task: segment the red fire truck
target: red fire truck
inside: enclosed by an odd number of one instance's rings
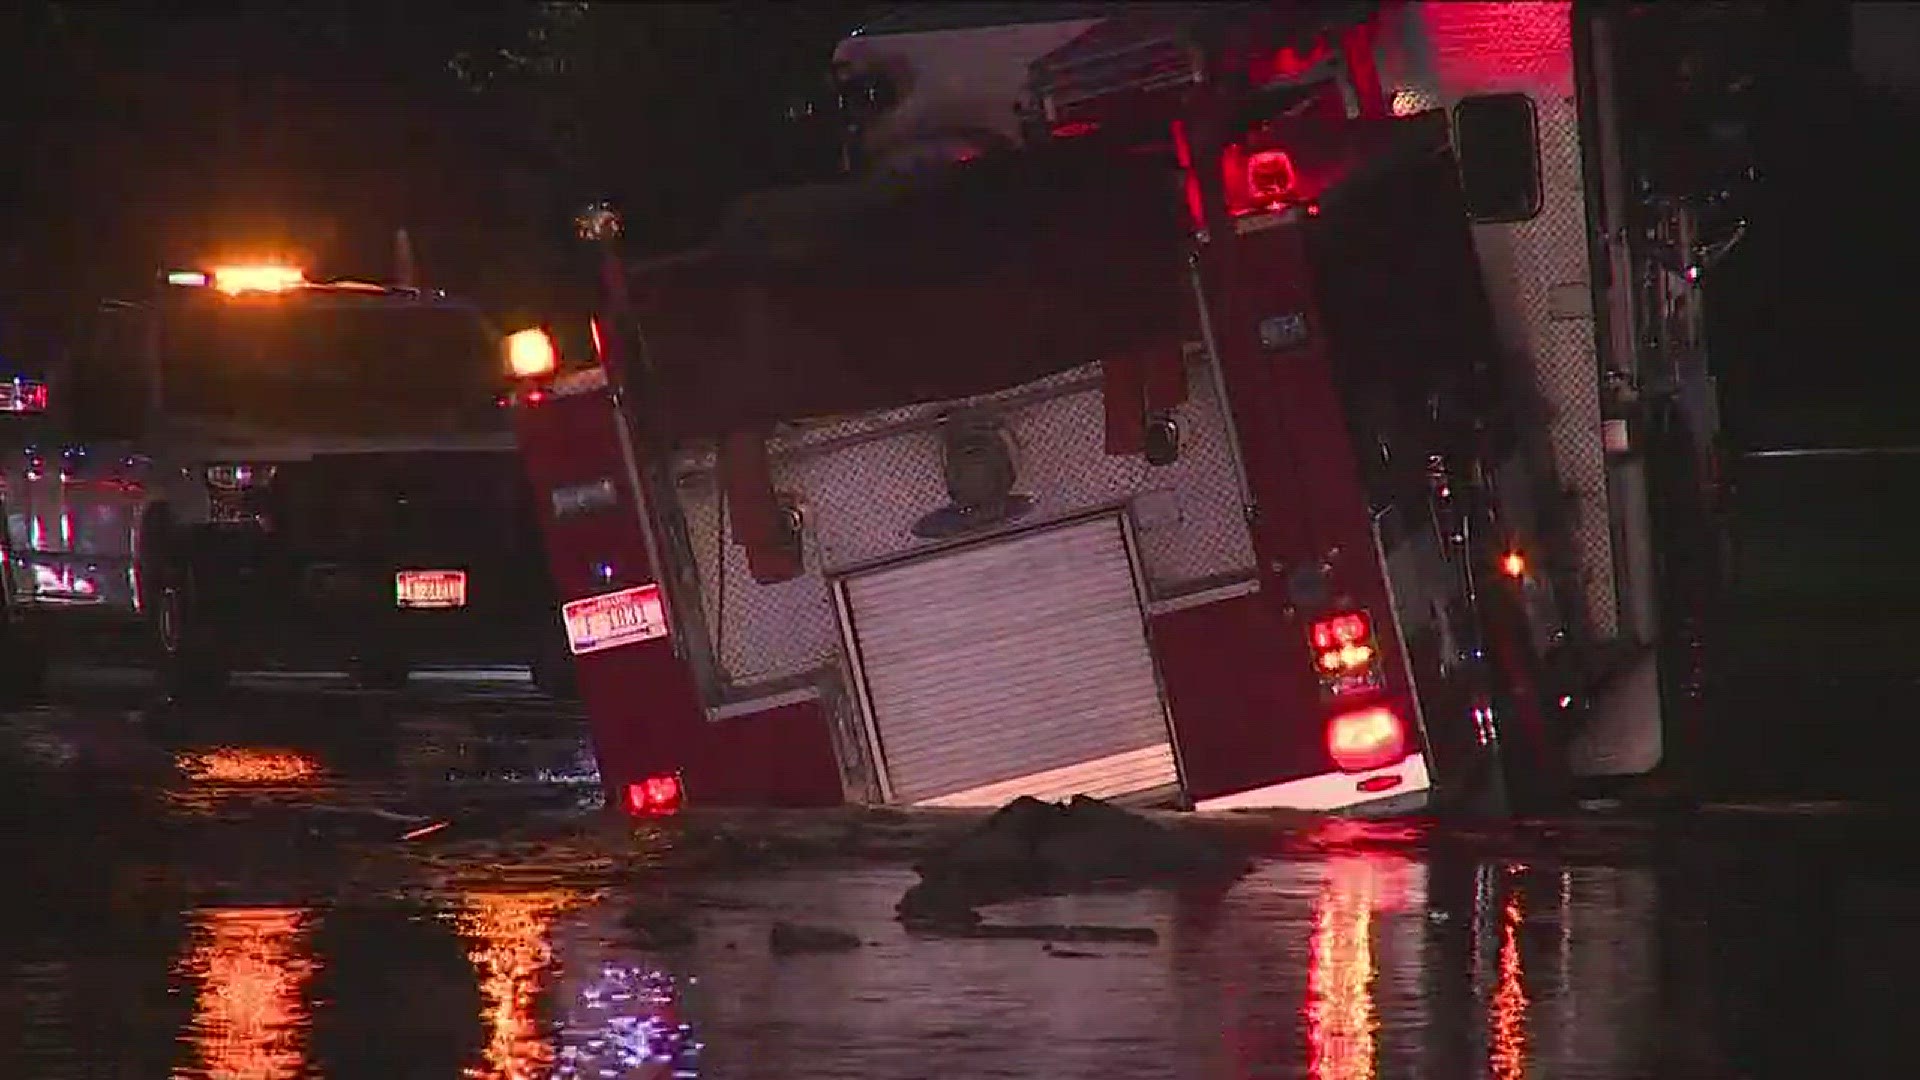
[[[1718,203],[1651,198],[1634,170],[1618,64],[1627,13],[1552,3],[917,5],[848,37],[835,54],[848,176],[747,198],[705,247],[635,266],[615,254],[620,218],[605,208],[582,217],[583,234],[602,243],[606,292],[590,362],[524,365],[516,415],[609,797],[638,814],[702,803],[970,806],[1081,794],[1159,806],[1389,812],[1498,791],[1529,802],[1674,767],[1697,695],[1715,425],[1696,288]]]

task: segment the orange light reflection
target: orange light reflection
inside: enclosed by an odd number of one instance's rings
[[[235,747],[200,752],[182,752],[175,761],[183,773],[195,781],[234,784],[285,784],[311,780],[320,774],[321,768],[317,760],[301,751]]]
[[[1305,1006],[1310,1076],[1315,1080],[1370,1080],[1375,1074],[1375,1032],[1377,1025],[1372,994],[1374,967],[1371,938],[1372,916],[1381,884],[1380,869],[1370,857],[1337,858],[1329,864],[1329,877],[1316,901]]]
[[[467,1069],[468,1077],[507,1080],[547,1076],[556,1058],[550,1033],[542,1031],[534,1005],[554,963],[549,932],[556,917],[581,904],[587,897],[577,890],[555,889],[520,893],[468,893],[459,925],[472,942],[469,957],[478,971],[489,1040],[484,1052],[485,1066]]]
[[[1524,985],[1524,972],[1517,942],[1517,932],[1524,919],[1520,896],[1516,893],[1508,897],[1503,914],[1497,985],[1489,1003],[1489,1075],[1496,1080],[1518,1080],[1525,1075],[1527,1040],[1526,1020],[1529,1002]]]
[[[199,990],[189,1037],[205,1076],[228,1080],[276,1080],[303,1075],[305,1065],[303,985],[317,966],[307,955],[302,910],[279,908],[213,909],[202,913],[194,947],[183,961],[184,972],[198,982]]]

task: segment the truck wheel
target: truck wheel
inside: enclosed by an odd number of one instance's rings
[[[536,689],[555,699],[570,700],[576,697],[578,692],[576,670],[573,657],[562,641],[548,641],[535,655],[529,664],[531,676]]]
[[[169,549],[170,536],[153,545],[142,574],[143,606],[153,647],[161,693],[169,702],[205,698],[225,688],[230,678],[230,666],[215,623],[203,609],[202,597],[190,559]]]

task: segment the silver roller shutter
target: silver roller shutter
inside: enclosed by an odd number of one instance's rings
[[[1103,518],[1036,531],[850,577],[844,582],[846,606],[858,652],[870,715],[894,802],[911,804],[994,805],[1021,794],[1054,799],[1080,794],[1111,798],[1177,786],[1174,752],[1145,631],[1128,544],[1118,517]]]

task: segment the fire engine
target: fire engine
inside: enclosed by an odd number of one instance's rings
[[[167,271],[147,298],[103,303],[66,361],[10,399],[41,412],[38,435],[0,453],[0,498],[7,510],[7,599],[18,637],[36,640],[35,668],[44,667],[46,648],[156,657],[168,696],[215,691],[235,667],[341,661],[363,686],[394,688],[417,666],[432,662],[532,663],[537,673],[566,672],[564,644],[546,613],[552,604],[502,394],[510,385],[497,332],[476,305],[432,289],[352,281],[313,281],[292,265],[261,263]]]
[[[1693,723],[1710,567],[1716,420],[1700,330],[1700,269],[1738,237],[1727,199],[1652,182],[1621,64],[1644,11],[1550,3],[910,5],[843,40],[834,56],[847,176],[747,197],[706,246],[632,266],[615,252],[624,221],[604,205],[579,220],[605,254],[593,361],[528,371],[514,410],[609,797],[639,814],[705,803],[979,806],[1080,794],[1149,805],[1390,813],[1457,798],[1534,804],[1675,770]]]

